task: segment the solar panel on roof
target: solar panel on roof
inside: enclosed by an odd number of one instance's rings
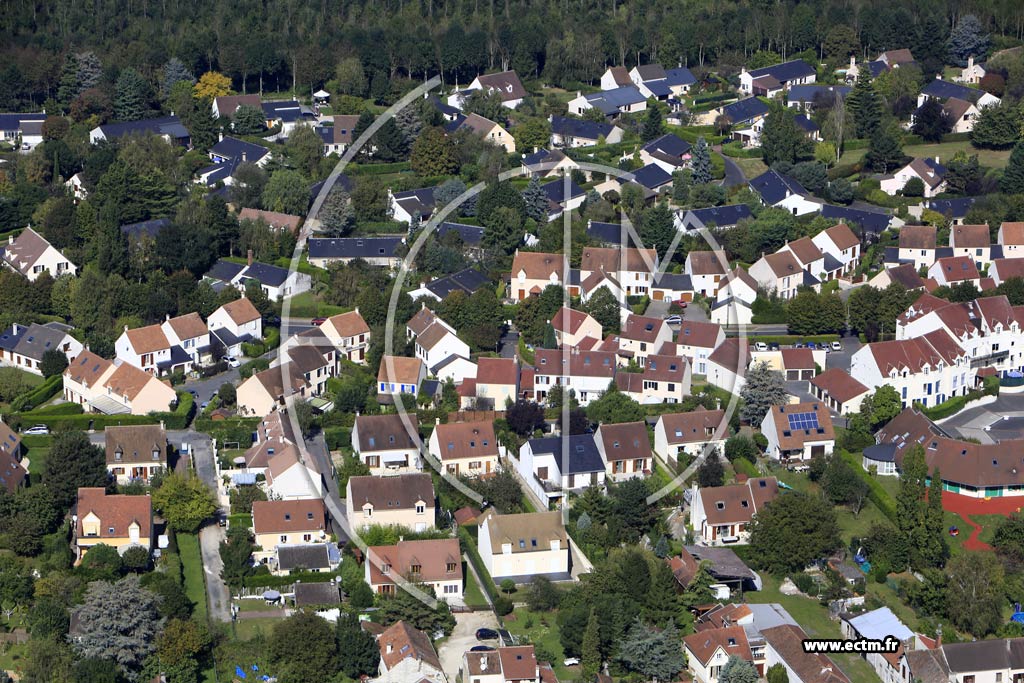
[[[819,428],[818,417],[817,413],[811,412],[805,413],[794,413],[788,414],[789,425],[791,430],[806,430]]]

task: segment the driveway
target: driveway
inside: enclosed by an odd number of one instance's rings
[[[862,345],[858,337],[854,336],[850,336],[841,338],[842,350],[835,352],[829,352],[826,356],[826,364],[827,368],[840,368],[849,372],[851,365],[852,355],[860,349]]]
[[[208,608],[211,621],[230,622],[230,592],[221,577],[223,566],[219,553],[220,544],[225,538],[223,529],[218,524],[209,524],[200,530],[199,537],[205,576]],[[192,449],[192,459],[197,476],[213,491],[217,491],[216,470],[211,439],[208,435],[195,432],[172,432],[172,436],[179,442],[186,442]]]
[[[449,680],[455,681],[461,668],[464,653],[474,646],[482,644],[497,646],[497,641],[490,641],[482,643],[476,639],[475,632],[480,628],[498,629],[500,626],[496,617],[491,611],[455,613],[456,625],[452,634],[441,646],[438,653],[444,673],[448,676]]]
[[[499,341],[500,350],[499,353],[502,358],[516,358],[519,335],[518,331],[507,330],[501,337]]]
[[[944,431],[968,438],[976,438],[983,443],[991,443],[995,441],[994,436],[1004,439],[1013,438],[1022,438],[1021,435],[1010,433],[1010,430],[995,430],[995,435],[984,429],[1006,418],[1014,418],[1024,415],[1024,394],[1016,395],[1007,394],[998,397],[995,402],[982,406],[966,409],[944,421],[941,426]],[[1011,420],[1008,424],[1017,425],[1019,420]]]
[[[645,312],[645,316],[661,319],[665,318],[668,314],[671,305],[671,301],[663,300],[659,301],[651,300]]]
[[[210,377],[187,381],[179,388],[186,391],[194,391],[198,397],[196,400],[196,407],[198,413],[199,405],[203,402],[209,401],[219,390],[223,384],[229,383],[237,386],[241,380],[238,369],[230,369],[225,372]]]
[[[324,499],[330,513],[332,528],[339,543],[347,543],[350,537],[345,530],[348,525],[346,517],[346,507],[341,496],[337,481],[334,475],[334,468],[330,452],[326,444],[322,433],[318,433],[312,439],[304,439],[305,445],[318,470],[322,473],[326,483],[326,489]]]
[[[721,146],[717,145],[713,149],[721,155],[724,161],[725,175],[722,182],[723,186],[727,188],[735,186],[747,184],[747,179],[738,165],[729,157],[721,153]]]

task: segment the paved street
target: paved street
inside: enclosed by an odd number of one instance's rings
[[[723,186],[727,188],[739,185],[745,185],[747,180],[739,166],[729,157],[722,154],[725,166],[725,175],[722,182]],[[715,145],[712,149],[721,155],[721,145]]]

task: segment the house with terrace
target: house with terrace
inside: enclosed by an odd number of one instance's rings
[[[591,121],[577,118],[558,116],[550,116],[552,146],[570,148],[595,146],[603,141],[609,144],[615,144],[622,141],[624,131],[617,126],[610,123]]]
[[[86,412],[98,412],[108,414],[122,414],[145,415],[152,412],[168,412],[178,400],[176,393],[169,383],[126,362],[120,361],[112,362],[84,349],[63,373],[64,400],[81,405]]]
[[[361,462],[367,466],[373,475],[393,475],[418,472],[423,469],[420,454],[421,443],[415,413],[404,415],[398,414],[356,415],[351,434],[351,447]]]
[[[573,391],[579,404],[584,407],[601,396],[608,388],[616,373],[617,361],[617,353],[613,351],[584,350],[579,347],[571,347],[566,353],[564,348],[552,349],[536,349],[534,365],[534,387],[535,397],[538,402],[544,403],[552,386],[561,386],[563,391]]]
[[[761,423],[761,433],[769,440],[765,451],[769,457],[784,463],[808,461],[813,458],[831,455],[835,444],[835,434],[830,413],[824,404],[816,402],[806,402],[773,406],[768,412]]]
[[[34,322],[27,326],[14,323],[0,334],[0,366],[13,367],[39,376],[43,376],[42,363],[45,354],[49,351],[58,351],[66,357],[69,364],[83,351],[83,344],[69,334],[73,328],[62,323],[49,322],[41,325]]]
[[[31,227],[27,227],[16,236],[11,234],[5,244],[0,244],[0,255],[3,265],[19,273],[33,283],[45,272],[55,279],[65,275],[75,275],[78,267]]]
[[[332,263],[348,264],[359,259],[372,266],[396,269],[401,265],[404,255],[405,239],[404,235],[383,235],[385,236],[342,238],[310,238],[308,242],[308,259],[311,265],[325,269]]]
[[[461,109],[464,104],[464,100],[475,91],[483,91],[490,94],[497,94],[503,107],[510,109],[515,109],[529,96],[515,70],[507,70],[497,73],[479,75],[463,90],[457,91],[447,99],[449,106]]]
[[[540,499],[560,504],[568,492],[579,493],[591,486],[604,487],[606,474],[605,464],[602,459],[593,434],[547,437],[530,439],[521,446],[514,464],[523,480]]]
[[[680,357],[672,353],[648,355],[642,373],[628,372],[617,372],[615,382],[620,391],[642,405],[648,405],[681,403],[691,390],[691,367],[686,357]]]
[[[120,486],[136,481],[148,485],[154,474],[167,469],[170,446],[163,423],[155,425],[106,426],[104,434],[106,465],[109,473]]]
[[[478,536],[479,553],[485,567],[496,583],[509,578],[518,583],[528,583],[534,576],[541,575],[553,580],[566,580],[570,578],[570,562],[569,539],[563,524],[561,513],[557,511],[499,515],[492,507],[480,518]]]
[[[812,84],[816,81],[816,70],[802,59],[798,59],[751,71],[742,68],[739,77],[741,92],[750,95],[772,97],[786,91],[792,86]]]
[[[251,511],[254,542],[260,548],[254,554],[254,559],[258,562],[263,562],[276,555],[278,546],[297,546],[328,542],[327,512],[322,500],[312,499],[276,500],[258,500],[253,502]]]
[[[742,483],[716,487],[696,487],[695,483],[691,489],[690,525],[702,545],[713,546],[725,544],[745,544],[749,542],[750,526],[755,514],[777,497],[781,491],[777,480],[773,477],[763,478],[751,478]]]
[[[350,525],[360,525],[366,531],[371,525],[396,526],[419,533],[435,527],[435,496],[431,475],[423,473],[407,473],[389,476],[355,476],[348,479],[346,500],[347,516]]]
[[[446,473],[456,476],[482,476],[495,472],[498,466],[499,446],[492,421],[477,421],[442,424],[436,424],[428,443],[428,451],[433,458],[440,463]]]
[[[692,412],[662,414],[655,423],[654,434],[654,452],[663,460],[670,463],[680,462],[680,456],[698,457],[710,448],[724,455],[724,443],[728,436],[728,427],[723,410],[709,410],[700,407]]]
[[[109,495],[103,487],[92,488],[84,487],[78,489],[73,518],[74,522],[73,548],[76,552],[76,564],[81,561],[89,549],[98,545],[108,545],[123,555],[127,549],[138,546],[150,551],[153,546],[153,515],[150,495]]]
[[[396,545],[367,547],[364,565],[364,579],[375,594],[394,595],[403,583],[423,584],[432,587],[437,599],[460,606],[463,600],[463,581],[462,558],[458,538],[423,540],[400,540]]]
[[[595,440],[602,458],[606,465],[606,477],[616,482],[639,477],[644,478],[649,475],[652,469],[652,452],[645,421],[615,424],[600,424],[595,433]]]

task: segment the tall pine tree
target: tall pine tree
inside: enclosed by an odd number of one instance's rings
[[[115,119],[122,121],[135,121],[144,118],[147,112],[149,92],[149,85],[145,80],[135,69],[127,68],[119,76],[115,85],[115,93],[113,105]]]
[[[699,137],[696,144],[693,149],[692,164],[692,181],[694,185],[701,185],[709,183],[712,179],[710,157],[710,151],[704,137]]]
[[[875,88],[871,78],[871,74],[866,65],[861,65],[855,85],[846,100],[847,109],[853,113],[856,136],[860,138],[870,138],[879,127],[881,123],[882,111],[882,101]]]
[[[592,608],[583,637],[581,645],[581,661],[583,676],[583,680],[590,681],[601,670],[602,658],[600,650],[600,624],[596,608]]]
[[[543,191],[538,177],[534,176],[530,180],[527,186],[522,192],[522,196],[525,203],[527,216],[539,222],[545,221],[547,217],[547,197]]]
[[[942,483],[940,470],[936,467],[931,476],[924,519],[924,536],[925,544],[921,549],[922,560],[926,565],[934,567],[942,567],[949,556],[949,548],[945,538],[945,531],[944,514],[942,502]]]
[[[907,540],[912,548],[920,549],[922,537],[924,536],[925,508],[925,497],[927,470],[923,446],[916,444],[904,454],[896,500],[897,528],[903,538]],[[913,564],[918,563],[912,559]]]
[[[1012,151],[1000,182],[1000,189],[1007,194],[1017,194],[1024,193],[1024,142],[1018,142],[1014,147]]]
[[[655,102],[648,102],[647,108],[641,131],[641,136],[644,142],[649,142],[656,139],[662,135],[663,125],[663,121],[661,111]]]

